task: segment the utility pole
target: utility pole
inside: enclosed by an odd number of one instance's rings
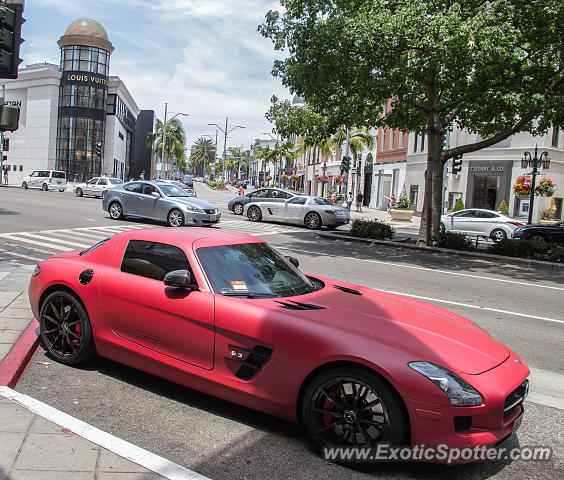
[[[3,154],[4,148],[4,132],[0,130],[0,185],[2,185],[4,181],[4,158]],[[2,84],[2,94],[1,105],[5,105],[5,84]]]
[[[223,178],[224,183],[225,181],[225,173],[226,151],[226,147],[227,135],[231,132],[237,128],[246,128],[243,126],[237,125],[228,130],[228,117],[226,117],[225,125],[225,129],[224,129],[217,124],[213,123],[208,123],[208,125],[216,126],[224,135],[224,140],[223,163],[223,173],[222,171]],[[216,134],[217,136],[217,131]]]
[[[346,129],[346,136],[345,155],[348,159],[349,155],[349,149],[350,131],[348,127]],[[347,200],[348,182],[348,172],[345,172],[346,177],[346,181],[344,182],[345,186],[344,191],[344,200]]]
[[[162,159],[161,173],[162,175],[162,169],[165,168],[165,156],[166,136],[167,114],[167,103],[165,103],[164,120],[163,124],[162,143],[162,150],[161,161]],[[163,174],[163,178],[165,178],[164,176]]]

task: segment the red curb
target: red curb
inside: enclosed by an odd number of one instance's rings
[[[37,330],[40,324],[34,318],[20,336],[9,352],[0,364],[0,386],[14,387],[24,371],[33,354],[38,341],[38,334]]]

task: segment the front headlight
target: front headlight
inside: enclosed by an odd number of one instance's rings
[[[189,211],[199,213],[204,213],[202,209],[195,205],[191,204],[188,204],[184,207]]]
[[[452,406],[464,407],[481,405],[483,400],[480,394],[469,384],[464,380],[448,370],[444,368],[428,362],[409,362],[409,367],[426,377],[446,393]]]
[[[34,269],[32,273],[32,277],[34,277],[41,273],[41,269],[39,265],[40,264],[37,264]]]

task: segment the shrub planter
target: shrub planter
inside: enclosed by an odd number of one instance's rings
[[[411,221],[412,218],[415,211],[411,210],[395,209],[391,209],[391,216],[393,220],[407,221]]]

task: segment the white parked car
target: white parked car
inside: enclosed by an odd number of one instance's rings
[[[22,189],[34,188],[41,189],[45,191],[57,189],[61,192],[64,192],[67,186],[67,180],[65,171],[47,170],[36,170],[22,180]]]
[[[78,198],[86,195],[102,198],[107,190],[115,187],[124,183],[121,179],[103,176],[101,177],[96,177],[85,183],[78,184],[73,187],[73,191]]]
[[[495,211],[484,209],[465,209],[456,212],[441,216],[440,232],[449,232],[462,233],[473,236],[482,236],[491,238],[494,242],[498,242],[512,236],[513,231],[522,224],[514,219]]]

